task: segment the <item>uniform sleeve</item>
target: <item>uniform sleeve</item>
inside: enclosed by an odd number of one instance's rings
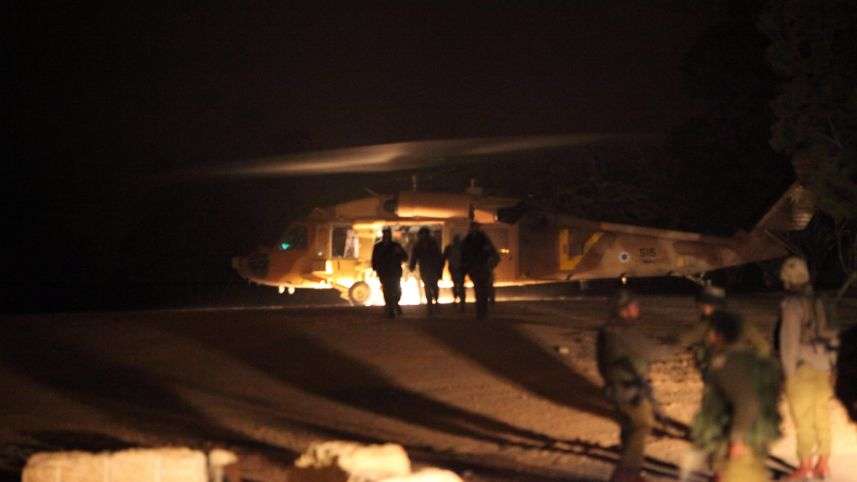
[[[730,440],[746,442],[748,434],[759,415],[760,411],[759,401],[753,383],[752,377],[748,375],[746,368],[731,360],[721,369],[716,371],[717,383],[733,409],[733,417],[730,435]]]
[[[787,298],[781,304],[781,323],[779,336],[780,352],[780,357],[784,373],[787,378],[792,376],[797,368],[801,323],[802,321],[803,309],[799,300],[795,298]]]

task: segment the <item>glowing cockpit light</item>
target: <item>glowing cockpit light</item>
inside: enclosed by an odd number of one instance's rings
[[[280,249],[284,251],[289,249],[291,246],[291,244],[286,242],[284,242],[280,244]]]

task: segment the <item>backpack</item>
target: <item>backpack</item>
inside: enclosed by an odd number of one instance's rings
[[[740,358],[744,366],[748,367],[746,374],[752,381],[759,405],[759,414],[746,436],[745,442],[758,454],[765,453],[769,444],[780,437],[781,417],[778,408],[778,401],[781,390],[782,378],[779,362],[772,358],[758,355],[749,350],[732,355]],[[728,445],[730,428],[732,421],[732,408],[724,396],[716,387],[706,384],[701,405],[691,424],[691,441],[698,448],[708,453],[718,453]]]
[[[832,345],[835,336],[828,320],[827,311],[824,301],[821,298],[814,295],[797,295],[804,307],[804,311],[810,315],[801,323],[800,342],[804,344],[820,343],[830,350],[834,349]],[[772,337],[773,354],[780,354],[780,334],[782,326],[782,314],[780,314],[775,322]]]

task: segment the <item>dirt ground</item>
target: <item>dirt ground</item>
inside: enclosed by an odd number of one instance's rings
[[[315,308],[228,308],[116,313],[89,313],[4,317],[0,331],[0,476],[17,480],[26,457],[35,451],[70,449],[101,450],[135,446],[187,445],[200,448],[225,447],[240,453],[242,478],[255,481],[284,480],[284,470],[311,441],[334,439],[402,443],[417,463],[452,468],[469,481],[505,481],[606,480],[617,457],[618,429],[600,392],[594,357],[594,337],[606,311],[606,298],[596,296],[546,301],[499,302],[490,320],[480,322],[445,305],[438,316],[428,319],[420,306],[406,307],[403,319],[382,319],[380,308],[321,307]],[[665,411],[678,422],[688,422],[698,406],[702,384],[687,354],[653,364],[652,381]],[[654,337],[662,338],[689,328],[696,318],[693,300],[685,295],[643,298],[644,320]],[[835,407],[834,480],[857,480],[857,436],[839,407]],[[654,480],[672,480],[687,443],[675,434],[652,438],[648,448],[650,477]],[[771,294],[733,299],[733,307],[767,331],[775,320],[778,298]],[[773,454],[793,463],[794,437],[788,418],[785,437],[774,447]]]

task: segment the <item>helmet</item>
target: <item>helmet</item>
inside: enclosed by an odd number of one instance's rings
[[[801,287],[809,283],[810,279],[807,265],[804,259],[797,257],[789,257],[782,264],[780,272],[780,278],[786,289],[793,289]]]

